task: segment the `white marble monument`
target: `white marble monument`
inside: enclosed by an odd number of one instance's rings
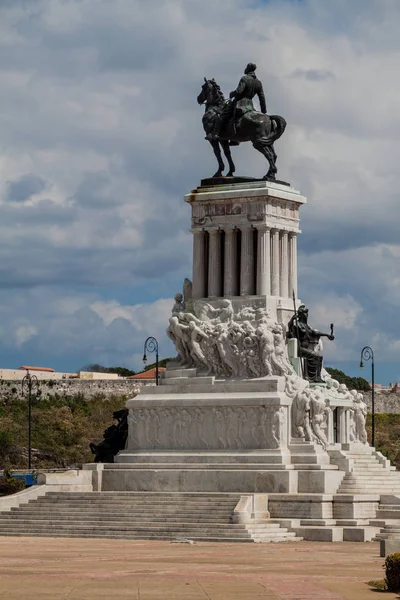
[[[116,457],[116,462],[126,464],[145,460],[149,464],[193,462],[204,466],[190,482],[187,471],[179,486],[181,490],[197,488],[212,491],[272,491],[297,492],[299,488],[299,473],[293,471],[293,452],[300,452],[301,460],[330,463],[326,448],[351,443],[366,443],[364,403],[356,392],[350,392],[324,373],[325,383],[315,385],[302,378],[296,340],[286,341],[286,326],[294,311],[293,295],[297,293],[297,262],[296,241],[299,231],[299,208],[307,200],[290,186],[268,182],[254,181],[197,188],[184,198],[192,207],[193,256],[193,281],[185,280],[184,293],[176,295],[167,332],[177,351],[177,357],[164,374],[160,386],[143,389],[140,395],[126,404],[130,411],[128,447]],[[332,490],[338,483],[329,468],[326,473],[321,469],[317,491]],[[312,448],[313,458],[304,459],[304,451],[298,445],[293,449],[293,439],[306,444],[308,453]],[[170,472],[165,472],[163,480],[167,490],[177,485]],[[212,475],[207,468],[207,463],[217,463]],[[301,486],[305,487],[309,471],[307,467]],[[230,465],[229,473],[223,473],[224,465]],[[254,479],[255,470],[264,474]]]
[[[203,493],[238,494],[238,508],[260,502],[269,510],[244,516],[252,523],[271,521],[306,539],[326,541],[367,541],[379,531],[379,501],[392,502],[390,494],[400,493],[400,480],[387,459],[368,445],[366,427],[366,407],[361,394],[330,378],[318,359],[317,382],[308,381],[302,374],[312,377],[298,353],[299,323],[297,319],[297,339],[288,337],[294,330],[292,316],[300,314],[297,296],[297,264],[296,239],[299,232],[299,208],[307,200],[290,186],[261,181],[198,187],[184,198],[192,206],[193,258],[193,280],[185,279],[182,292],[175,295],[167,331],[176,348],[177,356],[162,375],[159,386],[142,388],[138,396],[128,401],[129,433],[126,448],[117,455],[113,464],[86,465],[93,473],[94,488],[103,491],[145,492],[153,494],[186,492],[201,498]],[[307,349],[316,352],[320,348],[311,335]]]

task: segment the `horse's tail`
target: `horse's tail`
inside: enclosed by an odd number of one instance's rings
[[[282,136],[286,128],[287,124],[286,120],[282,117],[278,115],[269,115],[270,120],[275,122],[276,126],[273,130],[270,135],[272,139],[271,138],[271,143],[275,142],[278,139]]]

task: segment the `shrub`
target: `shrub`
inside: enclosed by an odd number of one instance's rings
[[[0,496],[8,495],[16,493],[22,491],[26,487],[23,479],[13,477],[10,469],[5,467],[2,478],[0,476]]]
[[[394,553],[387,556],[385,562],[385,568],[386,576],[385,580],[388,591],[395,592],[400,592],[400,553]]]

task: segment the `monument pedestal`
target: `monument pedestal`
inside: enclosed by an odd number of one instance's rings
[[[307,199],[291,186],[258,180],[232,184],[201,186],[185,196],[192,209],[193,257],[193,300],[203,299],[230,298],[234,306],[245,303],[267,307],[278,322],[287,323],[293,312],[293,292],[297,297],[297,236],[300,232],[299,225],[299,209]]]
[[[286,328],[294,312],[293,295],[297,297],[297,236],[299,232],[299,208],[307,200],[290,186],[270,182],[245,180],[241,182],[210,185],[207,181],[184,198],[192,207],[193,259],[193,278],[191,294],[186,282],[184,300],[177,294],[167,332],[178,352],[177,362],[167,365],[159,386],[143,388],[137,397],[127,402],[129,431],[126,449],[115,456],[115,463],[99,468],[99,486],[106,491],[188,494],[238,494],[237,510],[247,507],[241,518],[252,519],[256,500],[263,505],[263,515],[307,538],[319,540],[370,539],[372,532],[355,518],[364,512],[369,518],[377,507],[375,499],[345,494],[362,490],[363,479],[355,480],[351,472],[360,473],[365,463],[365,417],[363,400],[324,374],[326,382],[314,385],[303,378],[304,366],[298,355],[296,338],[287,343]],[[374,470],[386,467],[380,457]]]

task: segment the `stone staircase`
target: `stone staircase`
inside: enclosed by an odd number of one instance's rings
[[[376,513],[376,519],[371,520],[371,524],[380,528],[380,532],[376,534],[374,541],[380,541],[381,539],[396,538],[400,538],[400,497],[392,496],[382,496],[379,508]]]
[[[373,448],[369,447],[354,449],[345,452],[347,458],[350,462],[350,468],[343,479],[336,494],[377,494],[381,495],[390,494],[400,494],[400,473],[388,467],[389,461],[383,461]]]
[[[66,492],[64,493],[51,493],[6,512],[0,512],[0,536],[78,537],[99,538],[168,540],[182,538],[198,541],[229,542],[263,542],[299,540],[294,533],[267,519],[258,519],[256,523],[234,523],[234,510],[240,499],[240,494],[222,493],[158,493],[136,492]]]

